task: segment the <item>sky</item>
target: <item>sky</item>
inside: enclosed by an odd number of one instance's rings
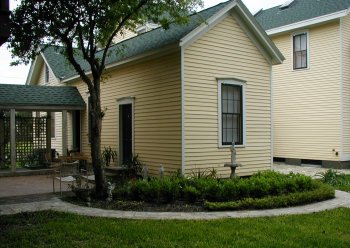
[[[7,49],[7,45],[5,42],[0,48],[0,83],[17,84],[25,84],[25,83],[30,66],[18,65],[20,66],[10,66],[11,61],[12,61],[10,52]],[[283,4],[287,0],[242,0],[243,2],[253,14],[262,9],[267,9],[279,5]],[[204,8],[210,7],[222,2],[224,2],[227,0],[204,0]],[[10,9],[14,9],[21,0],[10,0]]]

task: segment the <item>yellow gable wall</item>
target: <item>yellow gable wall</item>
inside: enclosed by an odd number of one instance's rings
[[[273,66],[273,118],[274,140],[274,157],[305,159],[328,160],[338,160],[340,156],[336,157],[334,150],[340,152],[341,148],[341,73],[339,22],[336,22],[325,25],[308,29],[309,34],[310,52],[310,68],[302,70],[293,71],[292,38],[292,33],[281,35],[273,38],[274,42],[286,58],[285,62],[281,65]]]
[[[119,145],[119,114],[118,99],[125,97],[135,97],[134,108],[134,128],[135,152],[143,162],[149,166],[149,171],[154,175],[158,174],[160,164],[164,165],[166,173],[181,169],[181,108],[180,53],[178,52],[158,58],[118,68],[105,74],[107,80],[101,84],[101,101],[103,109],[107,109],[103,120],[102,135],[102,147],[109,146],[118,151]],[[83,152],[90,155],[90,145],[88,144],[87,123],[87,113],[85,110],[82,115],[82,138]],[[86,103],[88,98],[87,89],[84,83],[79,82],[71,85],[77,86]]]
[[[246,81],[246,147],[237,149],[237,161],[243,165],[237,171],[239,175],[249,175],[260,170],[271,169],[271,141],[270,96],[270,66],[266,60],[241,28],[233,17],[229,16],[218,24],[202,37],[185,50],[184,60],[185,66],[185,149],[186,174],[191,174],[194,170],[217,169],[218,175],[227,177],[230,169],[224,168],[224,163],[230,162],[231,157],[229,148],[219,148],[218,137],[219,133],[218,118],[218,82],[216,78],[234,78]]]
[[[350,15],[345,16],[347,17],[342,18],[341,22],[342,48],[342,64],[343,62],[342,69],[343,80],[342,89],[343,97],[342,101],[343,105],[343,131],[342,135],[343,149],[342,156],[343,156],[342,160],[350,160]]]
[[[51,139],[51,147],[57,151],[61,156],[62,154],[62,113],[60,112],[53,112],[50,114],[55,115],[55,137]],[[65,84],[60,82],[55,76],[51,69],[49,69],[49,80],[46,84],[45,82],[45,63],[41,66],[39,76],[37,81],[35,81],[34,85],[45,86],[65,86]],[[72,117],[71,113],[68,112],[67,119],[67,138],[68,150],[72,150],[73,148],[72,133]],[[45,116],[48,114],[46,113],[41,112],[40,114],[41,116]]]

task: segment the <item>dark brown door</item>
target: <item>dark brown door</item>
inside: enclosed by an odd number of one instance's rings
[[[132,155],[132,108],[132,104],[126,104],[124,105],[120,105],[121,129],[121,139],[122,163],[124,164],[128,162],[131,159]]]

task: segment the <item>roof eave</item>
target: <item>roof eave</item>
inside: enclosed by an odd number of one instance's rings
[[[108,72],[108,70],[112,70],[120,66],[136,61],[146,58],[148,58],[159,55],[170,53],[175,50],[179,48],[178,47],[177,43],[173,44],[167,45],[158,49],[153,50],[143,53],[139,55],[128,58],[125,59],[120,61],[111,63],[106,65],[105,68]],[[75,75],[61,80],[62,83],[69,83],[77,80],[80,79],[80,75]],[[86,75],[91,75],[91,70],[87,71],[86,70]]]
[[[59,112],[63,110],[71,111],[78,110],[85,110],[86,108],[86,106],[70,105],[51,105],[31,104],[14,104],[10,105],[0,104],[0,109],[3,110],[7,110],[14,109],[18,111],[42,111]]]
[[[267,30],[266,33],[271,36],[283,33],[289,31],[302,28],[322,23],[327,22],[338,19],[345,16],[349,14],[349,9],[345,9],[345,10],[340,11],[321,16],[309,19],[294,23],[279,27]]]

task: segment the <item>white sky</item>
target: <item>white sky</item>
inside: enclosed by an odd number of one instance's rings
[[[0,48],[0,83],[17,84],[24,84],[29,70],[29,65],[27,66],[22,65],[18,66],[9,66],[11,59],[11,54],[7,49],[7,45],[5,42]],[[275,6],[279,5],[287,1],[285,0],[242,0],[243,2],[253,14],[262,8],[266,9]],[[227,0],[204,0],[205,8],[210,7]],[[13,9],[20,0],[10,0],[10,8]]]

